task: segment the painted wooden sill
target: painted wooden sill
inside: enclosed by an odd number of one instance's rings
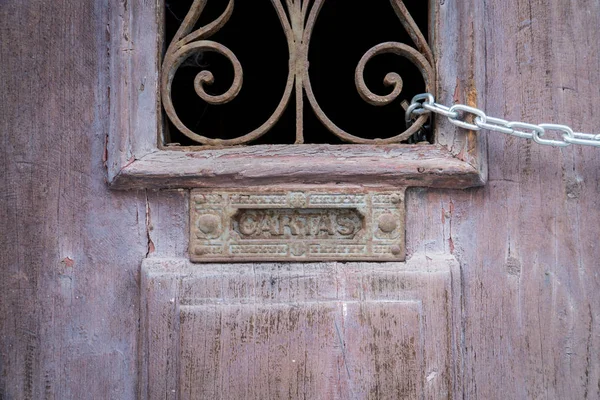
[[[262,145],[247,147],[200,151],[178,150],[155,150],[124,165],[109,180],[112,188],[119,189],[161,189],[219,187],[238,187],[272,185],[355,184],[369,186],[389,186],[453,188],[457,189],[483,185],[485,181],[484,170],[458,158],[441,145],[393,145],[377,146],[355,145]]]

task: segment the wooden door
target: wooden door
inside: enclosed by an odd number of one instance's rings
[[[119,177],[131,190],[112,190],[108,184],[113,166],[106,148],[121,148],[125,160],[143,169],[126,145],[107,135],[118,117],[133,112],[129,104],[115,104],[115,75],[143,97],[147,81],[128,70],[115,71],[114,54],[144,54],[143,49],[120,34],[113,19],[125,21],[133,4],[148,6],[148,2],[4,1],[0,6],[1,67],[2,197],[0,208],[2,235],[0,305],[0,399],[134,399],[139,398],[222,399],[269,398],[378,399],[419,398],[514,399],[600,399],[600,281],[598,149],[573,146],[559,150],[512,137],[482,132],[488,179],[484,186],[466,189],[414,188],[406,192],[406,263],[288,263],[212,264],[201,267],[188,261],[189,190],[143,189],[153,185],[131,183],[128,169]],[[456,78],[456,84],[443,87],[441,95],[473,100],[492,115],[520,121],[565,123],[580,131],[599,133],[599,43],[600,5],[597,1],[492,1],[480,2],[439,2],[446,15],[456,15],[464,22],[452,28],[473,40],[461,55],[477,66],[472,77],[457,70],[458,61],[439,64],[439,73]],[[129,46],[110,47],[116,37]],[[133,147],[148,145],[133,137]]]

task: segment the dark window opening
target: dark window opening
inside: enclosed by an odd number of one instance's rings
[[[310,42],[308,57],[310,82],[316,99],[328,118],[348,133],[368,139],[393,137],[406,129],[402,102],[425,90],[424,80],[419,69],[403,57],[391,54],[378,55],[368,62],[365,71],[365,81],[370,90],[379,95],[386,95],[392,90],[383,84],[384,77],[391,72],[397,72],[403,78],[403,88],[398,98],[388,105],[377,107],[369,104],[360,97],[355,84],[355,70],[361,58],[371,47],[384,42],[399,42],[415,47],[388,0],[372,0],[365,2],[342,0],[327,0],[319,13]],[[234,73],[230,61],[217,53],[203,52],[188,58],[177,71],[173,80],[171,96],[174,108],[182,122],[191,130],[209,138],[230,139],[241,136],[259,127],[270,117],[282,98],[288,76],[289,49],[281,23],[270,0],[236,1],[231,18],[216,34],[207,39],[224,45],[236,55],[243,67],[243,85],[237,97],[225,105],[211,105],[202,100],[194,90],[194,79],[201,70],[208,70],[214,74],[214,84],[205,87],[209,94],[218,95],[227,91],[232,84]],[[293,144],[296,136],[296,110],[295,93],[292,93],[286,110],[276,124],[263,136],[248,144]],[[305,94],[303,100],[303,123],[304,143],[344,144],[315,115]],[[165,0],[165,48],[167,47],[191,7],[193,0]],[[427,37],[429,19],[428,0],[404,0],[405,4],[423,34]],[[200,145],[181,133],[165,114],[164,121],[164,140],[166,144],[186,146]],[[215,20],[225,9],[228,1],[208,1],[196,27],[204,26]],[[427,131],[427,141],[432,141],[431,133]]]

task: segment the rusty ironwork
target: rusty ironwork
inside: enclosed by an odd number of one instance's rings
[[[304,93],[318,118],[330,131],[345,142],[363,144],[385,144],[398,143],[406,140],[421,129],[428,119],[425,115],[421,116],[405,130],[385,139],[368,139],[345,131],[329,119],[315,98],[309,77],[308,49],[315,24],[325,0],[271,0],[279,18],[289,47],[289,71],[283,96],[272,115],[258,128],[233,139],[220,139],[210,138],[187,127],[178,116],[171,99],[171,87],[176,72],[184,61],[198,52],[216,52],[227,58],[232,63],[234,74],[233,83],[225,93],[215,96],[208,94],[204,87],[213,83],[214,77],[210,71],[203,70],[194,79],[194,88],[197,95],[209,104],[218,105],[227,103],[235,99],[243,84],[243,67],[233,52],[223,45],[208,39],[225,25],[233,13],[234,0],[230,0],[223,14],[210,24],[193,30],[208,0],[195,0],[169,46],[163,59],[161,82],[162,103],[167,116],[178,130],[194,141],[203,145],[222,146],[248,144],[262,136],[279,120],[286,108],[294,91],[296,104],[296,144],[303,143],[303,109]],[[401,0],[390,0],[393,9],[414,43],[415,48],[399,42],[387,42],[376,45],[366,52],[356,68],[355,79],[356,88],[364,101],[375,106],[386,105],[397,99],[402,90],[403,82],[401,76],[393,71],[384,77],[384,84],[393,90],[388,95],[378,95],[369,90],[364,79],[364,71],[366,63],[377,55],[389,53],[404,57],[417,66],[424,79],[426,91],[435,94],[435,79],[433,54],[424,36]]]
[[[190,210],[190,259],[195,262],[306,261],[341,260],[402,261],[405,256],[405,218],[404,189],[390,191],[336,188],[312,190],[194,190],[191,195]]]

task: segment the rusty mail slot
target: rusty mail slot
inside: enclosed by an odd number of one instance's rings
[[[190,259],[195,262],[305,261],[360,261],[403,261],[405,256],[405,217],[404,190],[384,191],[352,188],[343,189],[337,188],[332,190],[321,189],[315,190],[193,190],[191,194],[190,211]]]

